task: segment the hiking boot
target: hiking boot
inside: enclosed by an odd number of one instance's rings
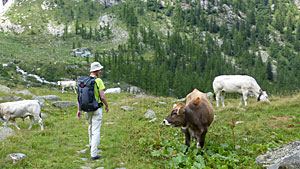
[[[102,156],[98,155],[94,157],[90,157],[92,158],[90,159],[94,161],[100,158]]]

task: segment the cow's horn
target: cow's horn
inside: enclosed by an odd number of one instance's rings
[[[194,102],[195,105],[197,105],[200,101],[201,100],[200,97],[197,97]]]

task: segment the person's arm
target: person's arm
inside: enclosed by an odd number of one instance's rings
[[[100,90],[99,94],[100,92],[100,96],[102,101],[105,105],[105,109],[108,114],[109,108],[106,98],[104,94],[104,91],[102,90]]]
[[[81,113],[79,103],[78,103],[77,116],[78,119],[81,119]]]

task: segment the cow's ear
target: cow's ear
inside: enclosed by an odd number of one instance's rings
[[[177,106],[182,107],[183,106],[182,102],[179,102],[177,105]]]
[[[259,94],[262,94],[263,92],[261,88],[259,91]]]
[[[200,101],[201,100],[200,97],[198,97],[194,100],[194,104],[197,105]]]

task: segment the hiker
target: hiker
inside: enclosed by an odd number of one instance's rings
[[[81,111],[85,111],[85,116],[89,124],[88,130],[89,136],[89,142],[90,148],[91,160],[96,160],[100,158],[100,155],[98,155],[98,146],[100,142],[100,131],[102,119],[103,102],[105,106],[105,111],[108,112],[109,108],[104,92],[105,87],[103,81],[98,77],[101,73],[101,69],[104,67],[98,62],[92,62],[90,69],[90,75],[83,77],[83,80],[78,79],[78,106],[77,115],[78,119],[81,119]],[[93,97],[95,103],[96,101],[96,107],[94,103],[91,108],[90,101],[91,99],[85,97]],[[89,92],[86,90],[91,90],[91,88],[95,92]],[[90,87],[88,86],[94,85],[94,87]]]

